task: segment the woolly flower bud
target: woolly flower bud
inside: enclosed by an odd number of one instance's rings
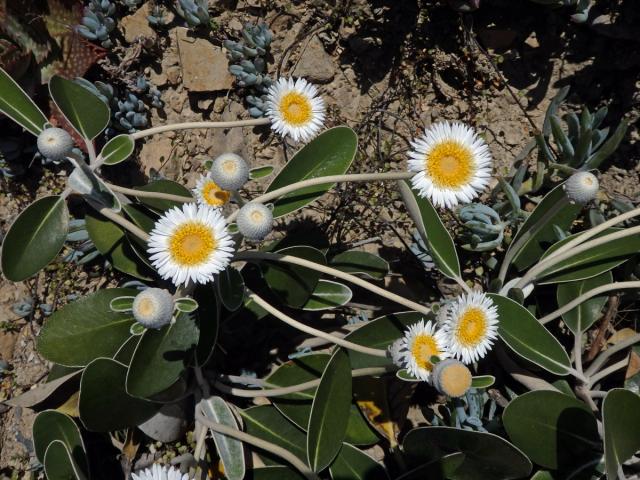
[[[460,361],[452,359],[446,359],[435,364],[432,374],[432,379],[434,387],[440,392],[450,397],[459,397],[465,394],[471,386],[472,378],[470,370]]]
[[[211,176],[214,182],[221,188],[225,190],[238,190],[244,185],[249,178],[249,169],[247,164],[243,158],[238,155],[231,153],[226,153],[217,157],[213,162],[211,169]]]
[[[388,348],[388,355],[394,364],[395,365],[403,369],[405,365],[404,359],[403,348],[403,338],[400,338],[392,343]]]
[[[158,288],[150,288],[141,292],[135,297],[132,308],[134,317],[138,323],[147,328],[158,329],[171,322],[174,308],[174,301],[172,295],[166,290]]]
[[[62,160],[70,153],[74,145],[74,142],[71,136],[65,130],[58,128],[47,128],[40,133],[37,139],[37,147],[41,154],[50,159],[55,160]]]
[[[249,240],[259,241],[263,239],[271,232],[273,223],[273,215],[270,209],[261,203],[257,202],[251,202],[246,204],[240,209],[236,220],[239,231]]]
[[[564,188],[566,196],[573,202],[580,204],[584,204],[592,200],[596,197],[599,187],[599,182],[596,176],[589,172],[577,172],[570,177],[565,183]]]

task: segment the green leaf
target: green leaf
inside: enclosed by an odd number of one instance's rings
[[[152,280],[152,272],[139,258],[127,237],[123,229],[103,216],[93,211],[87,211],[85,217],[86,229],[91,239],[100,253],[104,256],[115,269],[139,279],[144,280]]]
[[[555,391],[532,391],[519,396],[508,404],[503,414],[504,427],[513,443],[523,450],[532,461],[544,467],[552,469],[563,469],[599,455],[595,451],[601,447],[596,420],[588,406],[575,398]]]
[[[352,393],[351,370],[348,353],[342,349],[337,349],[329,361],[323,373],[313,401],[309,421],[307,443],[307,451],[308,463],[315,472],[320,472],[330,465],[340,450],[346,432],[350,410]]]
[[[129,158],[135,149],[135,143],[129,134],[121,134],[112,138],[105,144],[100,153],[105,165],[114,165],[122,162]]]
[[[249,434],[280,446],[286,449],[304,462],[306,462],[306,435],[298,429],[277,411],[274,406],[264,405],[249,408],[239,412],[244,420],[245,430]],[[281,461],[277,458],[267,452],[260,451],[261,455],[264,459],[268,459],[271,463]]]
[[[44,125],[48,122],[46,117],[36,105],[33,101],[15,81],[10,77],[6,71],[0,68],[0,112],[6,115],[25,129],[34,135],[38,136],[43,130]]]
[[[110,302],[115,298],[122,296],[135,294],[137,290],[117,288],[100,290],[73,302],[54,312],[44,325],[37,340],[37,348],[39,353],[48,360],[66,366],[84,366],[99,357],[112,357],[130,336],[129,329],[134,320],[131,313],[120,313],[111,311]]]
[[[444,275],[450,278],[460,277],[461,273],[458,257],[453,240],[444,225],[437,212],[428,199],[421,197],[412,189],[407,181],[400,181],[398,185],[406,207],[409,214],[413,220],[422,239],[425,243],[433,260]]]
[[[252,469],[247,472],[247,480],[304,480],[304,477],[296,471],[287,467],[279,465],[270,466]]]
[[[354,159],[357,149],[357,137],[354,131],[347,127],[342,126],[329,129],[323,132],[297,152],[278,174],[267,189],[265,193],[308,179],[332,175],[338,175],[346,173]],[[297,210],[312,202],[332,188],[333,184],[330,183],[303,188],[282,196],[275,201],[273,214],[275,218],[279,217]]]
[[[607,293],[594,297],[582,303],[576,307],[562,315],[563,320],[571,331],[576,335],[580,335],[591,327],[599,317],[602,310],[608,298]],[[581,281],[561,283],[558,287],[557,292],[557,298],[558,306],[562,307],[592,289],[611,283],[613,279],[611,272],[605,272],[597,276],[587,279]]]
[[[567,375],[571,368],[571,362],[564,348],[558,341],[525,307],[506,297],[495,294],[488,295],[497,307],[499,318],[498,335],[517,354],[550,372],[559,375]]]
[[[347,443],[343,443],[339,453],[333,462],[330,467],[330,473],[333,480],[373,480],[371,479],[381,480],[389,478],[385,468],[371,457],[352,445]]]
[[[325,310],[343,306],[351,300],[352,296],[352,292],[350,288],[343,284],[333,281],[320,279],[313,293],[303,307],[304,310],[313,311]]]
[[[134,299],[135,301],[135,296],[120,296],[122,297],[117,297],[112,300],[111,301],[109,306],[112,311],[117,312],[126,312],[130,311],[133,307]]]
[[[2,245],[1,260],[2,272],[7,279],[15,282],[22,281],[32,276],[51,262],[61,250],[67,235],[69,219],[67,207],[64,199],[59,196],[47,196],[36,201],[20,213],[7,232]]]
[[[192,298],[186,297],[182,297],[184,298],[179,298],[175,300],[175,306],[178,311],[186,313],[190,313],[195,311],[198,309],[198,305],[197,301]]]
[[[160,409],[161,405],[130,396],[126,391],[125,386],[127,367],[123,364],[108,358],[98,358],[86,366],[82,375],[78,408],[81,421],[89,431],[104,432],[119,430],[138,425],[151,417]]]
[[[623,120],[618,126],[615,131],[602,147],[592,156],[586,161],[584,168],[586,170],[598,168],[604,160],[610,156],[618,147],[625,135],[628,127],[627,121]]]
[[[553,227],[555,225],[564,231],[568,230],[582,208],[580,205],[566,204],[546,220],[541,228],[534,232],[534,227],[543,216],[558,205],[566,203],[563,185],[558,185],[546,195],[533,211],[518,231],[510,245],[514,246],[524,234],[530,236],[514,256],[512,262],[520,272],[538,261],[550,245],[557,240]]]
[[[39,410],[44,405],[50,403],[46,400],[52,399],[53,403],[58,398],[63,396],[67,399],[71,392],[77,391],[80,371],[78,370],[68,369],[71,371],[65,371],[60,377],[54,378],[57,371],[61,371],[63,367],[57,366],[56,371],[52,368],[53,376],[50,371],[46,383],[38,385],[19,395],[3,401],[4,404],[15,407],[33,408],[37,406]]]
[[[320,378],[330,357],[326,354],[310,354],[292,360],[282,365],[265,380],[269,386],[283,387],[296,385]],[[312,401],[315,395],[316,387],[307,390],[272,398],[272,402],[281,413],[300,428],[305,431],[308,427]],[[378,441],[377,435],[372,431],[357,405],[352,404],[349,417],[345,441],[358,445],[370,445]]]
[[[465,457],[464,453],[457,452],[429,461],[413,469],[397,478],[396,480],[423,480],[427,478],[430,480],[442,480],[452,477],[459,466],[460,467],[464,461]]]
[[[135,350],[128,372],[126,382],[126,389],[129,394],[136,397],[147,398],[159,393],[168,388],[178,379],[185,369],[187,364],[192,358],[194,349],[198,342],[199,331],[194,319],[189,314],[181,314],[175,322],[160,329],[149,329],[142,336]]]
[[[313,293],[318,283],[321,273],[304,267],[283,262],[261,261],[260,265],[265,281],[270,288],[283,302],[292,307],[297,308],[303,307]],[[306,246],[294,246],[278,250],[278,254],[295,256],[322,265],[326,265],[326,260],[322,252],[314,248]]]
[[[640,235],[632,235],[607,242],[572,256],[550,267],[539,274],[540,284],[575,281],[593,277],[611,269],[623,263],[640,250]],[[550,247],[541,258],[543,260],[571,239],[575,238],[574,234]],[[610,228],[596,235],[592,239],[620,231],[622,229]]]
[[[528,475],[532,469],[532,465],[528,458],[515,446],[495,434],[445,427],[422,427],[410,431],[405,437],[403,444],[404,452],[413,464],[417,464],[443,457],[447,454],[457,452],[464,454],[464,461],[447,478],[454,480],[502,480],[522,478]]]
[[[120,211],[122,206],[119,200],[114,193],[94,171],[81,159],[77,161],[72,158],[71,162],[75,167],[68,179],[68,186],[77,192],[83,195],[90,205],[98,210],[104,206],[116,212]]]
[[[389,268],[389,264],[382,258],[377,255],[362,251],[354,250],[349,250],[333,257],[330,261],[330,266],[344,272],[355,274],[359,274],[377,280],[381,280],[387,275]]]
[[[471,383],[472,388],[488,388],[492,386],[495,382],[495,377],[491,375],[484,375],[482,376],[476,376],[472,377],[472,385]]]
[[[617,388],[609,391],[603,402],[602,412],[604,431],[604,444],[607,478],[613,479],[617,478],[618,467],[634,455],[640,448],[640,430],[638,426],[640,422],[640,396],[628,390]]]
[[[401,380],[409,382],[420,382],[423,381],[419,379],[411,374],[408,370],[404,369],[401,369],[396,371],[396,377]]]
[[[33,424],[33,440],[36,457],[44,464],[46,449],[53,441],[58,440],[67,448],[71,455],[71,457],[83,472],[87,473],[89,470],[85,447],[78,427],[71,417],[62,413],[52,410],[46,410],[39,413],[36,417]]]
[[[195,314],[198,324],[200,332],[196,352],[196,361],[197,365],[205,365],[211,356],[217,341],[218,329],[221,308],[215,294],[214,295],[212,284],[198,286],[194,292],[194,298],[198,301],[199,307]]]
[[[271,175],[274,170],[274,166],[263,166],[259,167],[256,167],[251,169],[249,173],[250,173],[250,179],[253,180],[259,179],[267,176]]]
[[[386,349],[396,340],[402,337],[406,328],[412,324],[418,322],[424,318],[426,320],[433,319],[433,317],[428,318],[423,314],[416,312],[404,312],[382,316],[370,321],[346,336],[345,339],[351,342],[366,346],[373,348]],[[391,361],[387,358],[375,357],[354,351],[351,351],[349,356],[351,361],[351,365],[353,369],[372,367],[386,366],[391,365]]]
[[[240,271],[230,266],[221,272],[216,280],[215,284],[219,298],[226,309],[232,312],[241,307],[244,301],[245,286],[243,277]]]
[[[49,89],[51,97],[54,102],[64,116],[78,133],[84,138],[88,140],[92,140],[96,137],[105,129],[109,122],[110,116],[110,111],[108,106],[99,98],[87,89],[76,83],[58,76],[53,76],[49,83]]]
[[[212,430],[212,436],[215,443],[217,452],[220,457],[224,470],[225,478],[229,480],[242,480],[245,476],[245,471],[244,450],[242,442],[231,437],[219,433]],[[221,397],[215,396],[202,401],[202,408],[204,415],[213,421],[238,430],[238,426],[231,409]]]
[[[71,479],[78,480],[84,480],[86,477],[76,464],[71,453],[65,443],[59,440],[54,440],[48,445],[44,455],[43,467],[48,480],[67,480]]]
[[[193,198],[191,192],[185,187],[179,183],[164,179],[160,179],[140,187],[136,187],[134,189],[149,192],[157,192],[173,194],[189,198]],[[144,197],[137,197],[137,200],[141,203],[157,211],[162,212],[176,206],[182,206],[184,202],[178,202],[170,200]]]

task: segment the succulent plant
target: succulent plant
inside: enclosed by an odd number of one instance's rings
[[[187,23],[190,27],[197,27],[203,25],[210,25],[210,17],[208,11],[208,4],[207,0],[178,0],[176,4],[176,11]]]
[[[69,230],[66,239],[66,243],[72,244],[69,252],[63,257],[63,261],[67,263],[75,263],[81,265],[91,261],[100,255],[89,235],[86,229],[86,223],[84,219],[72,219],[69,223]]]
[[[99,41],[102,46],[109,49],[113,44],[109,36],[111,32],[115,27],[116,23],[113,17],[116,11],[116,5],[109,0],[91,0],[84,10],[84,15],[81,21],[81,25],[77,26],[77,31],[84,37],[93,41]]]
[[[487,205],[479,204],[468,204],[461,208],[458,215],[466,232],[464,236],[467,242],[461,246],[467,250],[480,252],[493,250],[503,243],[505,224],[501,219],[499,214],[492,208]]]
[[[149,24],[155,27],[163,27],[168,24],[168,20],[166,16],[166,8],[162,5],[156,4],[152,6],[150,13],[147,17]]]
[[[592,5],[592,0],[530,0],[533,2],[540,4],[551,6],[556,8],[561,7],[573,6],[575,8],[575,12],[571,16],[571,20],[576,23],[583,23],[587,21],[590,9]]]
[[[247,89],[245,98],[249,106],[248,110],[250,115],[255,118],[263,116],[266,110],[265,104],[267,91],[273,82],[266,72],[267,59],[270,45],[273,36],[266,25],[262,23],[255,25],[246,23],[242,31],[243,39],[239,41],[225,40],[224,45],[228,52],[230,63],[229,70],[231,74],[235,76],[238,86]]]

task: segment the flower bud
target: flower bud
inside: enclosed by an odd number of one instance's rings
[[[445,359],[435,364],[432,373],[432,379],[434,387],[441,393],[451,397],[459,397],[465,394],[471,386],[472,378],[470,370],[460,361],[452,359]]]
[[[589,172],[578,172],[571,175],[564,185],[564,190],[566,195],[573,203],[584,204],[596,198],[599,187],[599,182],[596,176]]]
[[[263,239],[271,232],[273,225],[273,215],[271,210],[260,202],[251,202],[244,205],[239,212],[236,220],[239,232],[249,240],[258,241]]]
[[[169,323],[172,319],[174,307],[174,301],[172,295],[166,290],[158,288],[150,288],[141,292],[135,297],[132,308],[135,320],[146,328],[158,329]]]
[[[70,153],[75,143],[69,133],[62,129],[58,128],[47,128],[40,133],[37,139],[37,145],[38,149],[43,156],[52,160],[62,160]]]
[[[249,169],[247,164],[243,158],[233,153],[226,153],[217,157],[213,162],[211,169],[211,177],[216,184],[221,188],[225,190],[238,190],[246,183],[249,178]]]

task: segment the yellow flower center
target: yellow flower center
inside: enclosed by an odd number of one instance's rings
[[[458,188],[469,182],[473,174],[474,170],[472,155],[469,149],[458,142],[449,140],[442,142],[435,146],[425,159],[425,168],[429,176],[435,185],[442,188]]]
[[[480,309],[475,307],[471,307],[464,312],[460,318],[455,332],[458,342],[467,347],[473,347],[479,344],[485,336],[488,328],[487,318],[484,312]]]
[[[156,308],[155,302],[150,298],[142,298],[138,303],[137,308],[140,314],[145,317],[151,316],[155,314]]]
[[[441,353],[438,348],[436,340],[432,335],[420,334],[414,340],[411,347],[411,353],[417,364],[421,369],[432,370],[433,366],[431,362],[431,357],[440,355]]]
[[[169,240],[169,249],[172,260],[181,266],[195,266],[201,264],[207,259],[217,246],[216,240],[210,229],[204,224],[192,221],[185,223],[177,228]]]
[[[205,183],[202,189],[202,196],[205,202],[209,205],[213,207],[220,207],[226,204],[229,200],[230,196],[229,192],[220,188],[215,182],[210,180]]]
[[[310,101],[303,95],[297,92],[288,92],[281,98],[279,108],[285,122],[295,126],[301,126],[309,122],[312,118],[312,106]]]
[[[453,364],[444,367],[438,378],[440,389],[445,393],[451,397],[461,397],[471,387],[472,377],[470,370],[462,364]]]

